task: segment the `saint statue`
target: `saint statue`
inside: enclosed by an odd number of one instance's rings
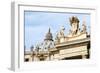
[[[86,30],[87,26],[86,28],[86,22],[84,18],[82,26],[82,32],[84,32],[85,33],[87,29]]]
[[[64,37],[64,31],[65,29],[63,25],[60,29],[60,32],[58,33],[58,37],[61,37],[59,38]]]
[[[73,16],[70,18],[70,20],[71,30],[70,30],[72,35],[76,35],[79,30],[79,19],[77,17]]]

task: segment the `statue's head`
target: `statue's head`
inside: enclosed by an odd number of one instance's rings
[[[72,24],[79,24],[79,20],[76,16],[72,16],[70,19],[70,23],[72,27]]]

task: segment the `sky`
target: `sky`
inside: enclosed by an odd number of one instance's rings
[[[73,16],[77,16],[80,22],[79,25],[80,28],[82,28],[81,25],[82,27],[82,22],[85,20],[87,28],[87,31],[90,32],[90,14],[78,13],[69,13],[65,12],[67,13],[62,12],[64,13],[52,12],[47,12],[31,11],[24,11],[24,35],[25,33],[24,38],[25,40],[24,41],[26,49],[30,49],[31,46],[34,46],[39,43],[43,42],[43,41],[45,38],[46,33],[47,33],[50,27],[51,31],[51,32],[53,36],[53,39],[55,39],[56,33],[60,30],[61,26],[64,26],[65,28],[65,34],[66,36],[69,32],[69,31],[71,28],[69,20],[69,18]]]

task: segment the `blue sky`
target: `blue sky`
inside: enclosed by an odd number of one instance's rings
[[[80,29],[82,24],[84,17],[86,22],[87,28],[87,31],[90,32],[90,28],[89,29],[88,27],[90,27],[90,18],[90,14],[78,13],[65,13],[49,12],[42,12],[34,11],[36,12],[32,11],[25,11],[24,13],[24,17],[25,21],[24,19],[25,25],[24,23],[25,27],[24,30],[25,28],[24,34],[25,32],[25,43],[26,49],[31,49],[29,48],[33,45],[34,46],[38,43],[40,43],[44,40],[45,36],[48,31],[49,27],[50,28],[53,35],[53,39],[55,38],[55,34],[59,31],[61,26],[64,26],[65,28],[65,35],[67,35],[69,30],[70,30],[71,26],[70,28],[69,17],[73,16],[77,16],[80,21]]]

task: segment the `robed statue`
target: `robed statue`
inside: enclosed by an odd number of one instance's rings
[[[77,17],[73,16],[70,18],[69,17],[71,27],[71,31],[70,29],[72,35],[76,35],[78,33],[79,29],[79,19]]]

